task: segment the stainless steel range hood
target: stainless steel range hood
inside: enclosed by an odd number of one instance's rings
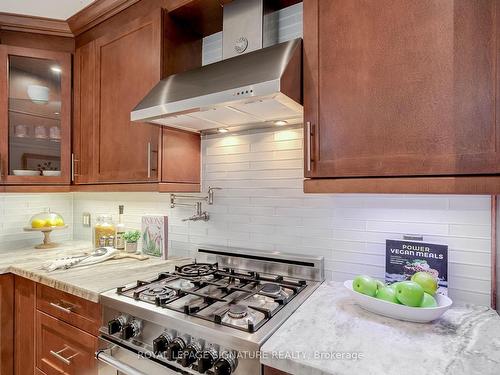
[[[224,55],[237,55],[187,72],[170,76],[158,83],[131,113],[131,121],[147,122],[199,132],[207,132],[220,128],[237,130],[258,127],[265,127],[277,124],[292,124],[301,123],[303,118],[302,95],[302,42],[301,38],[263,48],[261,46],[273,43],[269,38],[270,32],[264,39],[262,30],[269,29],[266,25],[263,0],[237,0],[224,7],[224,22],[223,41]],[[249,23],[249,12],[259,15],[259,30],[255,31],[255,24]],[[255,42],[254,33],[258,33],[259,43]],[[251,31],[232,30],[242,27]],[[229,31],[225,24],[232,25]],[[248,53],[249,48],[254,50]]]

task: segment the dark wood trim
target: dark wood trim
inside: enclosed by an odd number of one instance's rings
[[[497,304],[497,215],[498,203],[496,195],[492,195],[491,198],[491,307],[496,310]]]
[[[13,373],[14,369],[14,353],[13,349],[14,341],[14,278],[12,274],[0,275],[0,375],[8,375]]]
[[[199,184],[183,183],[160,183],[158,187],[158,191],[161,193],[185,192],[187,193],[190,192],[196,193],[201,192],[201,185]]]
[[[67,19],[67,24],[73,35],[77,36],[125,9],[138,2],[140,0],[97,0],[79,12]]]
[[[4,185],[0,191],[0,192],[11,193],[59,193],[70,192],[72,191],[71,186],[67,185]]]
[[[114,184],[86,184],[74,185],[71,187],[71,191],[76,192],[158,192],[158,183],[116,183]]]
[[[263,366],[263,371],[264,375],[290,375],[290,374],[274,368],[266,366]]]
[[[49,35],[52,35],[68,37],[74,37],[66,21],[32,16],[6,13],[0,12],[0,30],[8,30],[26,32]]]
[[[306,179],[304,182],[304,193],[374,193],[397,194],[481,194],[488,195],[500,193],[500,176],[464,176],[462,177],[406,177],[384,178],[350,178],[328,179]]]

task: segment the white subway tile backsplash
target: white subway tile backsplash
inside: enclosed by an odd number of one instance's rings
[[[302,132],[300,128],[262,133],[207,138],[202,141],[203,186],[219,186],[224,189],[215,193],[215,205],[208,207],[212,219],[206,223],[181,222],[182,218],[193,214],[189,209],[169,208],[169,194],[132,193],[91,195],[87,193],[77,193],[74,198],[75,216],[75,236],[85,238],[90,234],[81,230],[78,220],[80,213],[85,210],[93,212],[105,211],[116,212],[118,204],[125,204],[126,219],[138,226],[141,214],[166,214],[170,216],[170,251],[175,254],[194,254],[198,245],[205,244],[252,248],[267,251],[282,251],[300,254],[313,254],[325,257],[326,274],[329,279],[341,281],[363,272],[383,279],[385,262],[385,240],[391,238],[397,239],[408,233],[424,235],[425,241],[449,244],[451,294],[454,299],[488,304],[490,292],[490,198],[481,196],[378,195],[305,195],[302,190]],[[294,158],[282,160],[283,155]]]

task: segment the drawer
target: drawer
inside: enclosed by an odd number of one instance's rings
[[[43,374],[50,375],[97,375],[97,364],[94,357],[98,342],[97,338],[83,331],[37,310],[36,317],[36,366]]]
[[[46,374],[37,368],[35,370],[35,375],[46,375]]]
[[[53,288],[39,284],[37,284],[37,309],[61,320],[69,323],[74,326],[94,335],[97,335],[101,320],[101,309],[99,304],[83,299],[62,291],[57,290]]]

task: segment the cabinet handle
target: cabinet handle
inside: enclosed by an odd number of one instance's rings
[[[71,306],[65,307],[63,306],[59,303],[55,303],[51,302],[50,305],[51,306],[64,312],[69,314],[73,312],[72,309],[74,308]]]
[[[66,346],[64,348],[56,352],[51,350],[50,349],[50,354],[62,362],[69,366],[70,364],[71,366],[71,359],[77,356],[80,353],[76,353],[67,357],[60,355],[70,347]]]
[[[307,137],[306,141],[307,147],[306,145],[307,150],[307,154],[306,155],[307,159],[306,163],[307,167],[307,171],[310,172],[311,170],[312,159],[311,148],[311,144],[312,144],[311,140],[313,135],[312,130],[312,126],[310,121],[306,121],[306,129]]]
[[[79,174],[75,173],[75,166],[78,161],[79,163],[79,160],[75,158],[74,153],[72,153],[71,156],[71,181],[73,182],[75,180],[75,176],[79,176],[77,175]]]
[[[151,178],[151,142],[148,142],[147,147],[147,177],[148,179]]]

